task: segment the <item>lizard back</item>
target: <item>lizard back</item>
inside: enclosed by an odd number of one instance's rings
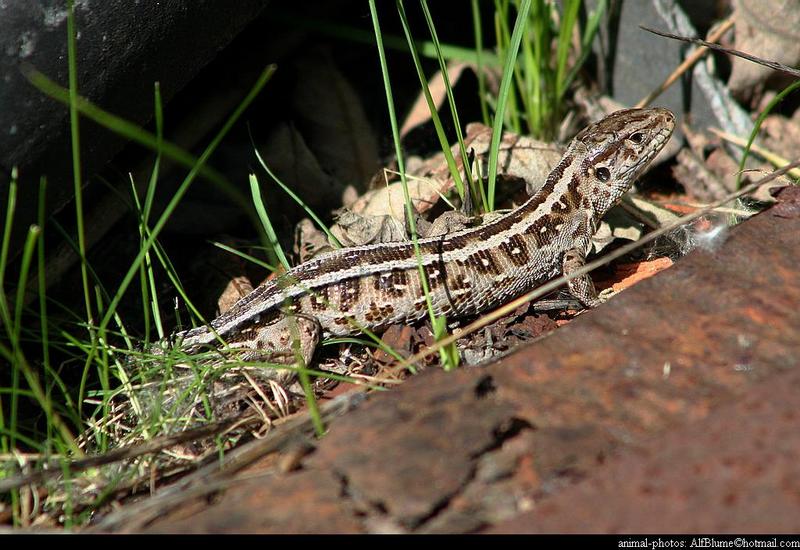
[[[674,127],[674,115],[664,108],[621,110],[584,129],[571,141],[562,159],[548,176],[543,187],[518,208],[482,226],[419,240],[419,257],[411,242],[382,243],[335,250],[299,265],[277,278],[265,282],[209,324],[178,334],[183,346],[206,345],[252,325],[266,324],[293,312],[318,319],[324,335],[346,335],[361,332],[362,327],[377,330],[394,323],[414,322],[426,315],[427,305],[420,278],[420,265],[428,284],[430,299],[435,313],[452,317],[470,315],[500,304],[561,273],[563,255],[572,248],[586,252],[600,219],[622,196],[667,141]]]

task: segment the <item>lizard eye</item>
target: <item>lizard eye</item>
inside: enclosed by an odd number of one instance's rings
[[[605,167],[599,167],[595,169],[595,173],[598,180],[602,182],[606,182],[610,179],[611,175],[609,169]]]
[[[640,144],[643,142],[644,138],[644,134],[641,132],[635,132],[629,136],[630,141],[631,141],[635,144]]]

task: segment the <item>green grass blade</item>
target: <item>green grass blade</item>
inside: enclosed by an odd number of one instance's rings
[[[531,0],[521,0],[521,6],[517,16],[509,48],[506,54],[503,71],[503,76],[498,96],[498,102],[494,120],[492,138],[490,148],[488,183],[488,202],[489,210],[494,210],[494,203],[497,172],[498,152],[503,129],[504,112],[510,91],[510,86],[513,75],[514,67],[522,36],[527,25]]]
[[[435,323],[436,316],[433,311],[426,273],[421,262],[421,257],[414,215],[408,188],[407,177],[405,173],[405,163],[401,148],[401,144],[391,85],[377,12],[375,0],[369,0],[370,11],[378,53],[392,132],[393,139],[400,178],[404,194],[406,214],[410,226],[412,243],[417,261],[418,273],[425,298],[429,317]],[[399,0],[396,4],[399,12],[402,8]]]
[[[82,97],[78,95],[75,99],[75,107],[80,114],[89,119],[123,137],[141,145],[155,152],[159,152],[165,157],[193,170],[199,165],[199,174],[215,184],[245,211],[250,215],[249,203],[245,197],[230,181],[217,171],[206,165],[205,161],[190,154],[177,145],[166,140],[160,143],[157,137],[135,124],[101,109]],[[29,66],[22,66],[23,73],[33,85],[47,95],[69,105],[69,91],[63,88],[40,72]]]
[[[82,185],[80,150],[79,118],[77,104],[78,100],[77,79],[77,54],[75,21],[73,0],[67,0],[67,39],[69,84],[68,93],[68,100],[70,120],[71,144],[73,175],[73,188],[76,213],[76,228],[79,252],[82,284],[87,321],[91,338],[95,337],[91,328],[94,317],[92,311],[88,272],[86,265],[86,244],[83,214]]]
[[[242,252],[222,243],[214,241],[209,241],[212,245],[225,251],[235,255],[245,260],[255,264],[271,272],[275,272],[276,267],[246,253]]]
[[[457,168],[451,149],[435,104],[432,97],[427,79],[422,68],[421,61],[413,40],[402,0],[397,0],[396,4],[405,36],[409,47],[420,84],[429,109],[439,143],[446,160],[449,170],[459,196],[463,200],[465,196],[464,185],[460,173]],[[443,77],[447,83],[447,87],[449,90],[449,82],[447,82],[447,71],[444,62],[440,56]]]
[[[578,12],[581,4],[581,0],[565,0],[563,4],[563,11],[558,34],[556,56],[556,72],[555,76],[556,94],[557,98],[562,98],[566,90],[567,63],[568,61],[571,43],[571,39],[575,25],[577,21]]]
[[[576,61],[570,70],[563,84],[561,96],[557,98],[559,102],[563,100],[564,95],[577,75],[592,50],[591,45],[598,31],[601,20],[607,9],[607,0],[599,0],[596,5],[595,9],[589,14],[581,41],[581,50]]]
[[[789,85],[785,88],[772,99],[758,116],[751,132],[740,162],[737,176],[736,185],[737,190],[741,188],[741,179],[747,158],[749,155],[751,147],[757,135],[764,120],[776,105],[782,101],[786,96],[800,88],[800,79]]]
[[[39,226],[33,225],[29,229],[23,249],[18,282],[16,290],[14,319],[12,327],[13,336],[12,343],[18,345],[19,343],[22,320],[24,297],[27,287],[28,274],[33,257],[40,234]]]
[[[488,108],[486,82],[483,39],[483,35],[479,0],[471,0],[471,7],[473,23],[476,59],[475,63],[478,81],[479,98],[481,109],[482,121],[485,125],[489,125],[490,121]]]
[[[328,227],[304,201],[276,176],[268,166],[257,149],[254,147],[255,154],[259,162],[267,173],[282,189],[286,193],[299,205],[300,205],[309,216],[326,235],[332,245],[336,248],[341,248],[342,246],[338,239],[332,233]]]
[[[11,173],[11,179],[9,184],[7,201],[5,223],[2,242],[0,249],[0,318],[7,332],[10,342],[12,339],[12,321],[9,307],[5,291],[5,276],[6,272],[15,210],[18,185],[18,170],[14,166]]]
[[[299,13],[276,12],[275,16],[276,20],[288,24],[293,28],[311,30],[329,36],[348,41],[372,45],[376,43],[374,34],[359,28],[317,19],[311,19]],[[442,56],[449,61],[458,61],[470,63],[477,63],[477,55],[474,49],[470,48],[447,44],[442,44],[441,49]],[[391,35],[382,35],[381,42],[386,48],[408,53],[409,49],[406,41],[403,37]],[[422,57],[437,59],[436,46],[430,41],[417,41],[413,42],[417,50]],[[491,52],[482,52],[482,65],[492,67],[500,67],[500,58]]]
[[[47,389],[46,399],[51,400],[50,379],[57,385],[60,381],[58,376],[52,377],[53,371],[50,361],[49,327],[47,318],[46,281],[45,231],[46,213],[45,214],[47,181],[43,175],[40,180],[37,216],[38,225],[40,229],[37,247],[37,275],[39,310],[39,334],[41,341],[42,357],[44,377],[44,384]],[[48,422],[47,427],[49,432],[53,424]],[[53,436],[48,433],[48,440]]]
[[[422,7],[426,22],[437,52],[437,58],[444,83],[454,128],[456,133],[460,153],[466,179],[469,185],[469,189],[464,192],[472,192],[473,204],[477,204],[482,197],[480,192],[475,187],[473,175],[472,175],[466,149],[464,145],[464,139],[461,125],[451,83],[450,82],[446,62],[441,52],[441,47],[433,20],[426,0],[421,0]],[[454,172],[459,175],[459,180],[453,180],[460,183],[460,175],[453,161],[453,166],[450,173]],[[446,157],[453,157],[448,144],[448,152],[445,153]],[[484,202],[482,205],[484,212],[487,206]]]
[[[228,119],[197,161],[189,173],[180,185],[160,216],[120,284],[119,288],[109,305],[106,313],[101,322],[101,327],[105,328],[111,319],[125,292],[138,271],[138,267],[162,230],[168,220],[211,155],[224,137],[273,75],[276,67],[272,65],[264,70],[248,94]]]
[[[290,270],[291,266],[283,251],[262,199],[260,187],[256,175],[252,173],[249,176],[249,181],[253,203],[271,247],[274,255],[287,272]]]
[[[308,369],[300,348],[300,336],[295,317],[291,317],[290,330],[292,337],[292,346],[294,353],[298,379],[304,391],[306,402],[309,412],[317,437],[322,437],[325,433],[325,429],[308,372]]]

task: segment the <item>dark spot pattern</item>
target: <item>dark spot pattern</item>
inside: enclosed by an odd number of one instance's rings
[[[444,268],[441,261],[424,266],[424,269],[429,288],[429,290],[435,290],[442,285]]]
[[[485,249],[477,252],[468,257],[467,261],[472,268],[478,273],[486,275],[495,275],[499,273],[498,268],[491,253]]]
[[[351,311],[352,307],[357,304],[361,293],[360,283],[360,279],[354,277],[340,282],[336,285],[339,296],[339,310],[343,312],[347,312]]]
[[[530,225],[527,231],[528,234],[535,239],[537,247],[543,247],[549,244],[558,235],[555,226],[563,219],[561,216],[553,215],[548,215],[540,218]]]
[[[381,306],[377,305],[374,301],[369,304],[369,310],[365,313],[364,318],[367,322],[374,323],[375,325],[379,325],[389,318],[394,311],[394,307],[390,304],[385,304]]]
[[[406,271],[401,269],[394,269],[388,272],[379,273],[374,276],[373,286],[375,290],[391,297],[400,297],[405,294],[408,283],[408,277]]]
[[[511,235],[507,241],[501,242],[499,248],[507,257],[513,265],[520,266],[527,264],[529,260],[529,256],[527,246],[523,238],[518,235]]]

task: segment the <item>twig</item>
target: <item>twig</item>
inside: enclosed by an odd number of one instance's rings
[[[684,73],[708,52],[708,47],[701,47],[692,52],[658,87],[635,105],[636,108],[641,108],[648,105],[669,87]],[[707,36],[708,43],[717,41],[728,30],[733,26],[734,22],[732,15],[727,18],[714,30]],[[644,27],[640,27],[646,30],[651,30]]]
[[[774,70],[788,74],[800,79],[800,70],[772,61],[767,60],[735,49],[729,48],[700,39],[681,36],[662,31],[657,30],[642,26],[639,27],[644,30],[664,37],[683,41],[704,46],[708,48],[742,58],[752,62],[766,66]]]
[[[195,429],[181,432],[171,435],[156,438],[138,445],[116,449],[100,455],[92,456],[67,463],[66,470],[72,473],[121,461],[156,452],[181,443],[211,437],[223,432],[239,421],[238,419],[218,422]],[[53,464],[53,468],[0,480],[0,492],[7,491],[46,479],[63,475],[65,469],[59,464]],[[252,418],[260,420],[256,416]]]

